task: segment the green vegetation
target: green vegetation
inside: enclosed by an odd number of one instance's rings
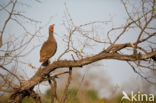
[[[30,97],[25,97],[22,102],[23,103],[35,103],[34,99]]]
[[[0,99],[0,103],[7,103],[8,97],[9,96],[1,96]]]
[[[133,102],[126,100],[124,100],[121,102],[121,99],[123,95],[121,94],[118,95],[110,99],[102,98],[103,99],[98,98],[97,92],[94,90],[77,90],[76,88],[72,88],[68,90],[68,96],[67,103],[155,103],[155,102],[145,102],[145,98],[144,101],[140,102],[134,102],[133,100]],[[50,89],[46,91],[45,95],[44,95],[40,98],[42,98],[42,103],[51,103],[51,91]],[[32,99],[34,98],[29,97],[25,97],[22,102],[23,103],[34,103],[36,102]],[[0,103],[7,103],[8,97],[9,96],[2,96],[4,97],[0,97]],[[58,90],[58,95],[60,98],[63,91],[61,90],[59,92]],[[156,97],[155,96],[155,100],[156,102]],[[58,101],[54,102],[57,103],[58,103]]]

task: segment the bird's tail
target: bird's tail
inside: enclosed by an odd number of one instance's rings
[[[49,64],[49,59],[48,58],[47,60],[40,65],[44,66],[48,66]]]

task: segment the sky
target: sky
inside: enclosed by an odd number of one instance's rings
[[[36,44],[40,44],[41,45],[46,39],[48,35],[48,29],[47,29],[50,23],[51,24],[55,24],[55,29],[56,35],[55,33],[56,39],[57,41],[61,41],[60,37],[64,34],[65,30],[62,24],[64,19],[65,11],[65,3],[68,10],[76,26],[77,25],[84,24],[89,22],[96,21],[106,21],[113,20],[113,24],[117,26],[122,25],[125,21],[125,19],[127,16],[123,6],[120,0],[41,0],[41,3],[38,3],[32,0],[22,0],[22,2],[27,4],[30,6],[17,6],[16,9],[23,11],[25,15],[36,20],[41,21],[41,23],[37,25],[40,26],[49,23],[48,25],[46,25],[42,32],[43,38],[39,41],[41,42],[37,42],[37,40],[32,43]],[[114,60],[103,60],[99,62],[104,66],[100,66],[99,69],[104,69],[107,74],[114,85],[118,85],[120,86],[129,80],[134,79],[138,80],[139,77],[126,62],[122,61]],[[40,63],[39,62],[39,54],[40,46],[36,49],[24,59],[24,60],[33,64],[34,66],[39,67]],[[14,23],[10,23],[6,31],[9,34],[14,32],[17,33],[23,32],[17,27],[14,27]],[[22,66],[22,67],[27,74],[28,78],[29,78],[38,70],[36,69],[27,69],[27,66]],[[126,35],[128,36],[124,38],[124,37],[120,40],[121,42],[125,41],[125,38],[128,38],[128,40],[132,41],[136,39],[137,38],[133,35]],[[56,53],[53,60],[55,60],[59,54],[60,53],[62,52],[64,46],[62,46],[63,44],[58,43],[59,48],[59,52]],[[4,21],[5,19],[5,15],[1,16],[2,17]],[[3,2],[4,4],[5,0],[0,0],[2,4]],[[5,36],[5,40],[9,39],[7,38],[9,37]],[[28,27],[31,31],[32,27]]]
[[[69,12],[75,24],[78,25],[86,23],[93,21],[107,21],[111,19],[108,17],[114,17],[114,24],[120,25],[117,23],[122,23],[122,19],[119,19],[126,17],[124,9],[120,1],[120,0],[76,0],[66,0],[66,4]],[[55,28],[55,32],[59,34],[63,34],[64,30],[59,29],[64,27],[60,26],[62,25],[65,9],[65,1],[61,0],[53,1],[55,0],[47,0],[45,1],[44,1],[40,4],[36,4],[35,6],[31,2],[32,6],[31,8],[27,10],[27,15],[32,17],[43,22],[44,22],[48,21],[51,16],[52,18],[51,24],[52,23],[56,24]],[[103,60],[102,64],[106,65],[106,68],[104,67],[112,79],[114,84],[120,84],[127,80],[128,78],[132,78],[137,76],[133,71],[126,63],[127,62],[123,62],[115,60],[116,61],[110,60]],[[58,38],[57,35],[56,38]],[[126,79],[125,77],[126,75]]]

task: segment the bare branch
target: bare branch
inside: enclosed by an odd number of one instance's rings
[[[9,73],[15,77],[20,83],[21,85],[21,81],[18,76],[13,73],[4,67],[5,66],[0,65],[0,69],[1,68]]]
[[[60,103],[66,103],[67,97],[68,94],[67,94],[69,86],[71,81],[72,73],[72,67],[69,67],[69,75],[68,80],[66,86],[64,90],[63,96],[62,97]]]
[[[14,1],[16,2],[13,2],[12,8],[7,19],[6,20],[3,27],[1,31],[0,40],[0,48],[3,44],[2,43],[2,39],[6,26],[11,18],[12,15],[14,11],[15,5],[16,7],[17,0]]]

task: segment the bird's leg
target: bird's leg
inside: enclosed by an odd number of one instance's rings
[[[48,66],[50,62],[48,58],[47,58],[45,62],[42,63],[42,66]]]

